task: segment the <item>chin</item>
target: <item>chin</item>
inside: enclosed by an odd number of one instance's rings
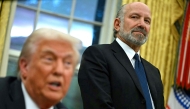
[[[50,101],[55,102],[56,100],[57,104],[64,96],[65,95],[58,93],[60,92],[52,92],[54,93],[50,92],[52,93],[48,93],[44,96]]]

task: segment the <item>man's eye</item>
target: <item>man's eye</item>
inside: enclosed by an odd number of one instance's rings
[[[139,17],[135,16],[130,17],[136,19]]]
[[[71,62],[69,61],[64,63],[66,64],[64,65],[71,65]]]
[[[150,24],[150,21],[149,20],[145,20],[146,23],[149,24]]]
[[[71,67],[72,66],[72,62],[70,61],[65,61],[64,63],[65,67]]]
[[[54,59],[50,57],[47,57],[46,60],[51,61]]]
[[[49,63],[53,61],[54,60],[53,57],[44,57],[43,59],[44,61]]]

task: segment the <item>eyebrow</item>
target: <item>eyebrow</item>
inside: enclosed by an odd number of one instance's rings
[[[133,15],[142,16],[138,13],[131,13],[130,17],[131,16]],[[151,17],[148,16],[146,17],[145,18],[150,20],[151,22]]]
[[[55,56],[57,54],[51,49],[45,48],[47,49],[42,50],[42,53],[40,54],[50,54]],[[64,58],[68,58],[73,57],[73,53],[72,52],[68,52],[64,54]]]
[[[53,50],[49,49],[44,49],[43,51],[42,49],[42,54],[55,54],[55,52]]]

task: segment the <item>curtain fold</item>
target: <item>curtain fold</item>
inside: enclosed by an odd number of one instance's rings
[[[182,24],[181,20],[184,12],[184,1],[182,0],[131,0],[123,0],[122,4],[124,4],[136,1],[143,2],[149,6],[151,10],[152,14],[151,31],[150,29],[149,37],[148,41],[143,45],[140,52],[141,52],[141,56],[150,62],[154,65],[159,68],[161,75],[162,80],[164,87],[164,92],[165,104],[167,102],[170,90],[172,85],[173,85],[174,79],[174,75],[176,71],[175,65],[177,58],[177,52],[180,36],[174,23],[179,22],[181,26]]]
[[[11,1],[7,1],[3,0],[1,1],[0,2],[0,67],[1,69],[2,62],[3,50],[4,50],[6,35],[8,25],[10,13],[11,3]],[[1,76],[1,71],[0,74]]]

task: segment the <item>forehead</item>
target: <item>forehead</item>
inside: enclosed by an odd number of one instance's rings
[[[126,13],[127,15],[136,14],[143,15],[143,16],[151,18],[151,12],[148,6],[142,3],[135,2],[135,3],[128,4],[126,7]]]
[[[72,44],[66,41],[60,40],[44,40],[40,41],[37,45],[36,53],[40,53],[45,52],[43,53],[50,52],[51,52],[57,55],[61,55],[74,53],[72,52],[74,51],[72,45]]]

